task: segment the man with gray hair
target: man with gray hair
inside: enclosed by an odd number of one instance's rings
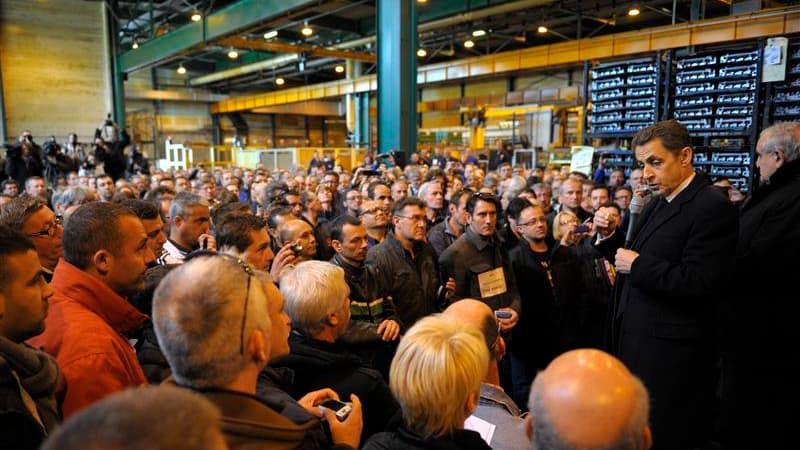
[[[153,319],[157,338],[178,385],[197,391],[221,409],[222,430],[231,448],[328,448],[330,444],[322,433],[320,422],[313,417],[322,417],[319,404],[331,398],[340,399],[331,389],[322,389],[300,397],[297,403],[284,397],[283,402],[271,402],[265,397],[255,395],[259,375],[270,361],[290,353],[287,339],[291,329],[289,319],[283,311],[283,298],[266,273],[257,272],[240,260],[230,256],[198,252],[167,275],[155,291],[153,305]],[[334,443],[358,448],[361,430],[361,411],[358,397],[353,397],[353,412],[342,423],[325,410]],[[303,412],[303,420],[298,420],[297,411]]]
[[[210,221],[210,213],[208,201],[200,196],[187,191],[183,191],[175,196],[171,204],[169,212],[170,220],[170,228],[169,237],[157,259],[158,264],[181,264],[188,253],[200,248],[212,251],[216,251],[216,242],[213,236],[209,233]]]
[[[200,396],[185,390],[169,386],[160,386],[143,389],[130,389],[107,398],[78,414],[51,435],[43,446],[42,450],[169,450],[183,449],[204,450],[228,450],[220,429],[218,409]]]
[[[63,254],[61,217],[55,214],[40,197],[24,195],[14,198],[0,210],[0,224],[21,232],[34,243],[44,274],[45,279],[49,282],[52,278],[56,265]]]
[[[592,349],[581,349],[567,352],[554,359],[535,379],[531,388],[529,405],[530,413],[526,420],[526,430],[533,450],[589,450],[596,449],[633,450],[648,450],[652,444],[652,437],[648,422],[649,406],[648,393],[641,381],[630,373],[620,361],[603,351]]]
[[[295,398],[305,392],[329,386],[342,396],[357,395],[363,403],[365,413],[362,440],[366,440],[373,434],[384,430],[392,417],[399,408],[382,376],[378,371],[368,367],[355,355],[349,352],[339,340],[348,329],[350,322],[350,290],[345,280],[345,273],[342,268],[327,262],[317,261],[307,261],[286,269],[281,276],[280,289],[286,301],[286,309],[291,319],[294,330],[289,340],[291,350],[288,356],[274,363],[279,367],[287,367],[293,370],[295,375],[291,392]]]
[[[435,225],[444,220],[444,194],[443,187],[438,181],[428,181],[421,185],[418,192],[418,198],[423,201],[425,205],[426,223],[426,227],[429,231]]]
[[[728,341],[723,354],[722,428],[724,443],[733,448],[790,448],[797,444],[793,429],[793,415],[784,413],[797,407],[798,396],[793,388],[794,380],[791,356],[797,353],[798,333],[794,318],[797,314],[796,300],[797,256],[800,252],[800,129],[800,123],[778,123],[762,131],[756,146],[756,164],[760,173],[761,184],[744,203],[741,214],[732,288],[727,298],[732,309],[726,328]]]

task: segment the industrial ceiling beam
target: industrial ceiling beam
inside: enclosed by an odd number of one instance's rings
[[[721,18],[664,26],[540,46],[419,67],[417,75],[418,87],[425,84],[462,80],[466,78],[510,73],[516,71],[541,69],[576,64],[582,61],[642,54],[659,50],[800,33],[800,7],[792,6],[765,10]],[[339,97],[347,94],[374,91],[378,88],[375,74],[356,78],[336,81],[228,99],[212,105],[211,112],[216,114],[332,97]]]
[[[171,32],[148,41],[139,43],[139,49],[127,51],[119,55],[120,65],[120,70],[125,73],[153,66],[196,48],[202,48],[210,42],[232,35],[275,17],[296,9],[316,4],[318,0],[287,0],[275,1],[253,0],[242,0],[204,17],[201,21],[189,23]]]
[[[261,41],[239,38],[227,38],[219,41],[220,45],[231,46],[237,48],[272,52],[293,53],[305,53],[314,55],[331,57],[361,61],[373,63],[377,60],[376,56],[368,53],[338,50],[307,45],[301,45],[289,44],[281,42],[271,42]]]

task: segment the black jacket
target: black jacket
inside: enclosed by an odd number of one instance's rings
[[[439,295],[441,285],[439,275],[439,269],[434,256],[433,250],[428,243],[419,243],[414,250],[413,260],[391,232],[383,242],[369,249],[367,260],[367,264],[372,264],[378,268],[382,278],[380,284],[388,287],[388,291],[392,297],[396,311],[404,331],[411,327],[417,320],[439,310]]]
[[[24,190],[26,179],[33,176],[43,176],[43,172],[44,164],[42,158],[41,150],[38,145],[34,145],[26,157],[22,157],[22,148],[18,145],[14,145],[7,150],[7,157],[5,161],[5,172],[9,179],[13,179],[17,182],[20,192]]]
[[[477,432],[469,430],[458,430],[450,435],[439,437],[424,438],[402,426],[395,432],[380,433],[372,438],[363,446],[363,450],[485,450],[491,449]]]
[[[290,354],[272,363],[273,367],[286,367],[292,369],[295,375],[290,392],[294,398],[299,398],[309,392],[325,388],[332,388],[344,402],[349,400],[351,394],[356,394],[362,403],[364,424],[362,435],[362,442],[373,434],[384,430],[390,419],[399,408],[381,374],[376,370],[366,367],[358,357],[348,352],[342,344],[324,342],[307,337],[297,332],[293,332],[290,337]]]

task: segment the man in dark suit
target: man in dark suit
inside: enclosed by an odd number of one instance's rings
[[[688,130],[676,121],[665,121],[641,130],[632,140],[636,158],[643,168],[645,183],[657,194],[647,206],[633,231],[631,249],[618,249],[615,259],[617,271],[621,273],[615,301],[615,351],[632,372],[641,378],[651,394],[654,448],[671,449],[691,449],[703,447],[710,435],[712,414],[711,407],[715,386],[714,316],[715,304],[726,280],[725,271],[734,255],[738,230],[737,210],[703,175],[695,173],[692,166],[693,152]]]
[[[798,392],[793,387],[797,375],[793,366],[800,334],[797,324],[797,256],[800,250],[800,123],[780,123],[763,130],[756,147],[756,164],[760,171],[761,184],[743,205],[735,266],[735,276],[730,295],[732,308],[728,323],[729,328],[723,355],[722,400],[722,438],[727,448],[790,448],[797,444],[793,431],[794,414],[786,414],[798,405]]]

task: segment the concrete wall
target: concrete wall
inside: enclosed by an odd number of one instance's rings
[[[1,0],[0,5],[0,61],[4,106],[4,117],[7,139],[15,139],[23,130],[30,129],[38,142],[42,142],[45,136],[53,135],[64,142],[68,133],[75,131],[83,142],[87,142],[94,134],[94,130],[101,125],[107,113],[112,111],[112,99],[104,3],[80,0]]]

